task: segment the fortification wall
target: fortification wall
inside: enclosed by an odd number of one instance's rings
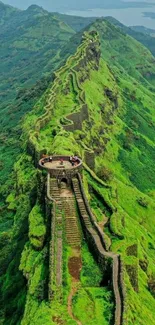
[[[48,168],[44,166],[43,167],[41,163],[42,159],[39,162],[39,168],[43,170],[45,169],[47,171],[51,178],[55,178],[59,180],[60,181],[65,178],[69,181],[79,173],[81,173],[83,167],[82,164],[82,160],[79,159],[79,164],[76,166],[71,166],[71,167],[67,169],[63,168],[58,169],[54,168],[52,170],[52,165],[51,163],[51,168]],[[58,160],[63,159],[64,163],[65,161],[69,161],[70,157],[69,156],[65,156],[55,155],[56,156],[52,156],[53,162],[56,161],[60,161]]]
[[[82,125],[83,121],[88,120],[89,120],[89,117],[88,108],[86,104],[83,104],[79,112],[76,112],[65,117],[72,122],[70,123],[72,124],[70,124],[63,126],[66,131],[70,131],[72,132],[76,130],[82,130]]]
[[[115,300],[115,325],[123,325],[123,315],[125,308],[125,289],[123,279],[123,265],[119,255],[106,251],[107,245],[104,235],[100,228],[98,226],[94,217],[92,213],[87,199],[84,190],[81,177],[78,173],[78,179],[83,200],[85,205],[92,224],[92,229],[85,223],[83,218],[83,223],[85,234],[86,232],[87,239],[93,251],[96,255],[99,264],[104,272],[111,266],[112,278],[112,282]],[[100,240],[99,242],[98,237]]]
[[[57,97],[60,85],[62,84],[62,74],[70,71],[68,78],[72,75],[73,81],[73,85],[75,89],[76,94],[78,103],[77,102],[76,112],[69,115],[68,118],[71,121],[68,125],[62,126],[67,131],[73,132],[75,130],[81,130],[83,121],[90,118],[89,117],[87,105],[85,105],[85,94],[82,89],[81,84],[89,77],[91,69],[98,69],[101,54],[99,38],[98,34],[95,32],[91,32],[89,33],[85,33],[84,35],[82,44],[79,47],[75,55],[69,58],[64,66],[55,73],[55,77],[52,89],[47,101],[47,105],[45,107],[45,113],[37,119],[34,131],[30,132],[28,144],[28,151],[33,153],[33,155],[38,157],[39,151],[36,149],[38,141],[37,140],[40,130],[46,126],[50,121],[56,105]],[[68,91],[68,85],[67,81],[64,85],[63,91],[67,93]]]
[[[85,150],[84,153],[85,162],[88,166],[90,169],[94,171],[95,169],[95,155],[94,151],[91,151]]]
[[[55,229],[56,211],[56,204],[52,197],[50,195],[50,177],[48,174],[47,179],[47,203],[48,209],[50,209],[51,220],[50,221],[50,231],[51,237],[50,235],[49,250],[49,276],[48,293],[48,297],[49,301],[52,301],[53,297],[53,291],[54,273],[53,267],[54,263],[54,252],[55,234]]]

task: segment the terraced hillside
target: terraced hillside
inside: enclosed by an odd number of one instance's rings
[[[82,42],[74,56],[69,57],[65,65],[55,73],[55,77],[53,83],[27,116],[24,122],[22,135],[23,153],[15,165],[14,180],[15,186],[11,188],[11,193],[7,199],[8,207],[12,214],[10,218],[15,220],[9,233],[3,235],[4,247],[2,252],[3,256],[7,248],[7,260],[4,256],[4,273],[1,279],[3,284],[2,292],[3,306],[1,317],[5,324],[9,324],[13,312],[12,324],[16,324],[21,321],[21,325],[32,324],[76,324],[78,320],[83,324],[113,324],[114,304],[111,287],[103,279],[101,272],[83,240],[80,254],[83,264],[80,280],[83,286],[78,288],[79,292],[74,293],[68,266],[68,261],[72,256],[72,251],[67,244],[62,247],[60,243],[63,238],[62,233],[65,228],[62,224],[56,224],[58,248],[62,250],[63,262],[63,295],[59,296],[60,292],[56,292],[52,300],[48,301],[48,278],[50,269],[47,262],[49,258],[51,209],[46,200],[46,173],[37,170],[38,160],[43,153],[68,155],[77,154],[84,160],[83,183],[84,189],[98,226],[105,234],[106,249],[121,256],[123,268],[123,283],[126,289],[124,308],[123,323],[128,325],[135,324],[154,324],[154,309],[155,305],[154,294],[154,251],[155,243],[154,238],[155,226],[153,217],[155,208],[154,199],[154,182],[155,178],[154,159],[154,125],[155,121],[154,110],[155,106],[154,83],[154,58],[147,49],[130,37],[123,33],[108,22],[100,20],[89,27],[89,32],[84,33]],[[68,307],[68,301],[73,302],[72,312]],[[20,272],[24,273],[24,279],[17,269],[19,264]],[[90,308],[86,314],[86,308],[90,303]],[[64,213],[57,217],[64,218]],[[27,284],[27,292],[25,288],[25,280]],[[29,214],[29,224],[26,223]],[[8,296],[11,290],[13,296]],[[12,261],[12,253],[15,257]]]

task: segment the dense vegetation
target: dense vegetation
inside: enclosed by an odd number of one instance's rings
[[[52,72],[61,64],[64,58],[68,56],[70,52],[68,51],[61,55],[61,50],[70,38],[75,32],[67,25],[50,14],[38,7],[33,6],[27,10],[22,12],[15,10],[11,7],[5,6],[0,2],[1,21],[0,19],[1,26],[0,37],[1,42],[0,57],[0,68],[1,72],[0,81],[0,95],[1,99],[0,106],[1,114],[0,118],[1,128],[0,134],[1,144],[0,154],[1,158],[0,165],[0,178],[2,185],[6,181],[11,170],[16,157],[20,151],[20,144],[19,139],[21,131],[19,122],[26,112],[32,109],[35,102],[38,98],[45,90],[53,78]],[[3,193],[2,187],[0,192]]]
[[[0,264],[2,265],[0,277],[1,293],[1,307],[0,322],[5,325],[31,324],[36,325],[56,324],[61,313],[65,324],[76,324],[67,314],[66,299],[71,281],[67,274],[64,286],[64,301],[60,304],[57,298],[50,306],[47,300],[49,220],[45,207],[45,184],[46,176],[36,169],[36,164],[41,152],[71,154],[78,153],[84,160],[86,151],[94,152],[96,168],[93,173],[88,167],[83,174],[84,185],[94,213],[99,223],[104,229],[110,249],[121,254],[125,270],[126,302],[125,325],[154,325],[155,294],[154,290],[155,278],[154,257],[155,241],[154,202],[155,194],[154,135],[155,119],[155,75],[154,58],[148,50],[134,39],[108,21],[100,19],[87,27],[81,44],[74,55],[69,58],[63,67],[52,76],[52,72],[72,53],[73,54],[81,41],[82,31],[71,38],[76,32],[68,25],[67,16],[65,23],[36,7],[31,7],[26,12],[9,11],[9,20],[6,25],[2,23],[2,39],[7,33],[10,44],[12,68],[10,75],[15,74],[11,89],[8,79],[4,79],[1,91],[5,90],[1,106],[2,142],[1,180],[3,184],[0,192],[3,199],[1,207],[1,228],[0,243],[1,247]],[[84,242],[82,248],[83,267],[81,275],[82,286],[74,297],[74,313],[84,324],[88,319],[90,324],[102,322],[106,325],[110,320],[109,316],[113,308],[108,288],[100,289],[101,276],[100,271],[89,252]],[[84,121],[79,128],[71,131],[65,129],[69,122],[67,117],[70,113],[79,112],[85,102],[87,104],[89,119]],[[15,28],[24,22],[16,40],[11,36],[11,18]],[[19,66],[14,60],[15,52],[22,58],[21,54],[26,57],[28,64]],[[5,57],[9,47],[5,40],[2,53]],[[91,306],[86,315],[84,301]],[[65,262],[69,253],[66,248],[64,255]],[[44,78],[30,89],[40,77]],[[9,173],[15,160],[13,174]],[[94,308],[94,318],[91,317],[91,308]],[[23,75],[27,76],[21,88]],[[81,29],[71,21],[77,31]],[[7,68],[10,58],[6,56]],[[97,31],[90,36],[89,31]],[[4,71],[3,61],[0,68]],[[29,112],[22,121],[25,112]],[[34,69],[34,61],[38,65]],[[94,282],[91,288],[93,275]],[[45,114],[47,119],[44,124]]]

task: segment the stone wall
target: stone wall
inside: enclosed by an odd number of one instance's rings
[[[74,167],[70,166],[72,167],[68,169],[62,168],[64,169],[49,169],[41,165],[41,159],[39,162],[39,168],[47,171],[51,178],[57,178],[60,182],[63,179],[67,179],[69,181],[79,173],[81,173],[83,167],[82,165],[82,161],[81,159],[79,165]],[[53,160],[54,161],[62,159],[65,161],[69,161],[70,156],[52,156]]]
[[[84,106],[83,104],[79,112],[76,112],[67,116],[67,119],[71,121],[71,124],[70,124],[63,126],[66,131],[68,131],[72,132],[76,130],[82,130],[82,125],[83,121],[87,120],[89,119],[88,108],[86,104]]]
[[[48,298],[50,302],[53,298],[53,290],[54,272],[53,268],[54,262],[54,251],[55,233],[55,228],[56,210],[56,204],[50,195],[50,177],[48,174],[47,179],[47,210],[50,211],[50,217],[51,215],[50,224],[50,233],[49,252],[49,275],[48,294]]]
[[[84,158],[86,163],[90,169],[94,171],[95,169],[95,153],[93,151],[89,151],[85,150],[84,154]]]
[[[107,244],[105,239],[104,234],[99,227],[92,213],[87,199],[84,190],[81,178],[82,177],[78,174],[79,185],[84,203],[90,219],[92,224],[92,228],[88,227],[83,219],[84,232],[85,231],[88,242],[91,249],[95,254],[98,262],[104,272],[108,270],[111,274],[112,278],[113,289],[115,300],[115,325],[123,325],[123,316],[125,305],[125,291],[123,279],[123,268],[122,263],[120,259],[120,256],[111,252],[106,251]]]

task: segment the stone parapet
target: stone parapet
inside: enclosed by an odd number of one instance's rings
[[[39,162],[39,168],[47,171],[51,178],[55,178],[59,180],[60,182],[62,179],[66,179],[69,181],[79,173],[80,173],[83,167],[82,165],[82,161],[79,157],[77,161],[79,163],[73,167],[70,162],[70,165],[71,166],[66,165],[65,166],[65,162],[69,163],[70,161],[70,157],[69,156],[65,156],[55,155],[57,156],[52,156],[52,160],[51,167],[46,167],[46,165],[42,165],[42,158]],[[61,168],[56,168],[54,162],[58,162],[63,159],[64,165],[58,167],[60,167]],[[51,156],[44,158],[48,160],[50,157]],[[52,166],[53,163],[53,168]]]

